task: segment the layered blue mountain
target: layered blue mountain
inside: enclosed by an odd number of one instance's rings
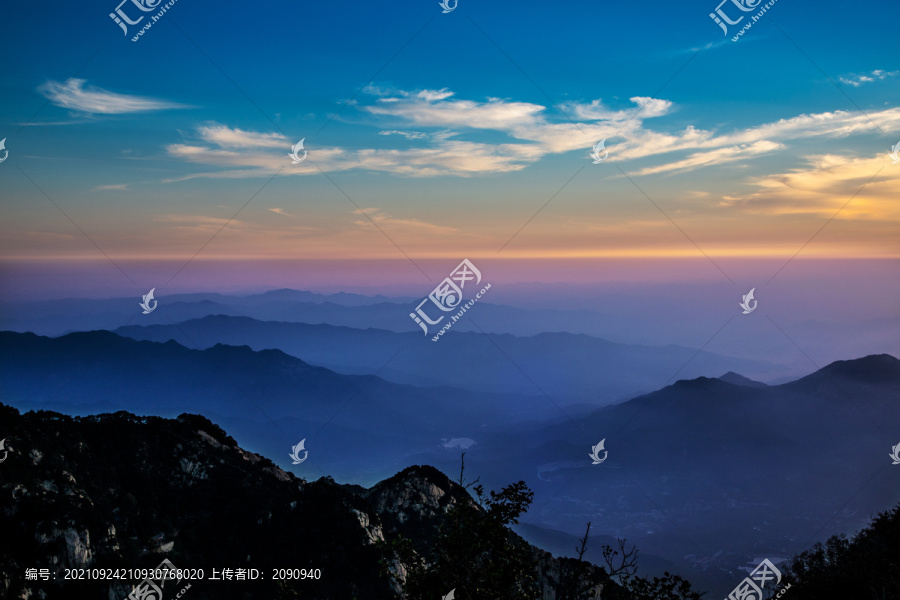
[[[854,532],[876,513],[900,502],[899,467],[888,456],[900,439],[900,361],[890,355],[875,355],[855,360],[835,362],[797,381],[775,386],[761,386],[753,382],[704,378],[677,382],[661,390],[548,427],[478,439],[478,450],[466,462],[489,481],[500,475],[533,481],[537,497],[548,499],[525,522],[577,534],[586,521],[601,523],[603,533],[633,540],[641,548],[676,561],[677,570],[708,589],[725,589],[739,573],[734,567],[759,556],[786,558],[835,531]],[[608,457],[595,466],[587,454],[603,438]],[[437,466],[448,469],[451,463],[434,458]]]
[[[371,327],[399,332],[422,332],[408,315],[421,299],[402,297],[367,296],[343,293],[325,295],[304,291],[283,289],[247,296],[237,296],[212,293],[178,294],[162,296],[157,292],[160,309],[144,316],[137,308],[137,301],[134,297],[105,299],[67,299],[22,303],[0,304],[0,329],[54,335],[80,330],[110,329],[138,321],[150,324],[166,324],[211,315],[245,316],[261,320],[331,324],[365,329]],[[608,329],[617,319],[591,311],[532,310],[480,302],[479,314],[488,331],[527,335],[548,331],[588,331]],[[461,322],[455,329],[465,331],[478,330],[472,322]]]
[[[447,388],[421,388],[391,383],[373,375],[344,375],[311,365],[277,350],[254,351],[245,346],[218,345],[202,351],[189,349],[175,342],[158,343],[137,341],[104,331],[71,333],[57,338],[9,332],[0,332],[0,384],[4,401],[21,409],[45,409],[80,415],[123,410],[168,417],[188,411],[214,416],[248,441],[248,447],[286,458],[289,448],[304,438],[311,458],[306,466],[337,477],[375,479],[407,463],[408,454],[434,447],[458,458],[458,450],[443,446],[449,440],[471,438],[488,425],[502,429],[521,417],[550,419],[558,410],[542,398],[460,391]]]
[[[897,355],[897,318],[847,314],[835,318],[813,317],[787,320],[777,311],[771,314],[783,332],[765,320],[766,312],[736,317],[737,297],[729,301],[729,290],[691,286],[622,290],[609,289],[591,302],[555,302],[551,293],[541,297],[547,301],[538,308],[528,291],[503,286],[496,297],[484,299],[453,327],[452,333],[479,332],[527,337],[554,332],[582,334],[616,343],[698,348],[743,360],[726,366],[679,373],[678,378],[719,375],[729,370],[766,383],[791,381],[809,372],[808,358],[796,350],[798,344],[821,365],[843,358],[881,352]],[[165,289],[155,289],[158,308],[145,316],[137,305],[146,290],[138,290],[130,297],[107,299],[67,299],[32,302],[10,302],[0,298],[0,329],[56,336],[74,331],[111,330],[130,325],[167,325],[214,315],[241,316],[258,320],[330,325],[423,334],[408,314],[422,298],[373,296],[346,293],[324,294],[286,289],[245,296],[209,293],[195,294],[168,294]],[[669,382],[664,380],[629,393],[646,393]],[[529,309],[501,302],[521,303]]]
[[[410,331],[416,327],[397,303],[410,303],[413,299],[371,296],[343,293],[324,295],[312,292],[292,290],[273,290],[251,296],[236,296],[213,293],[178,294],[162,296],[157,289],[156,299],[160,310],[143,315],[135,298],[81,299],[74,298],[24,303],[5,303],[0,306],[0,329],[23,332],[28,331],[44,335],[60,335],[68,332],[115,328],[139,319],[145,323],[160,324],[217,314],[254,317],[260,319],[321,323],[366,327],[391,322],[400,327],[399,331]]]
[[[592,534],[628,538],[646,553],[665,558],[700,587],[727,593],[741,577],[738,567],[758,556],[787,557],[836,532],[854,532],[876,513],[900,502],[897,468],[887,455],[900,438],[900,361],[886,354],[833,363],[794,382],[764,386],[735,373],[680,381],[623,403],[566,416],[546,397],[397,384],[373,375],[340,374],[277,351],[219,344],[199,351],[174,342],[139,341],[100,330],[52,338],[12,332],[0,333],[0,384],[4,402],[23,410],[46,409],[71,414],[123,411],[169,417],[186,412],[206,414],[223,424],[244,447],[274,457],[278,465],[305,477],[329,474],[339,480],[367,485],[410,464],[432,464],[446,472],[458,471],[460,449],[467,448],[466,467],[490,489],[521,478],[535,490],[535,501],[520,531],[581,535],[586,521],[593,522]],[[308,459],[294,466],[287,453],[303,438]],[[604,461],[594,465],[588,454],[601,439],[605,441]]]
[[[475,392],[487,391],[528,395],[549,396],[548,401],[564,407],[578,403],[593,407],[620,401],[664,386],[676,377],[687,378],[724,372],[739,366],[762,372],[771,366],[761,361],[740,360],[690,348],[675,346],[660,347],[620,344],[585,335],[560,332],[523,337],[504,334],[485,334],[474,332],[452,332],[436,342],[424,338],[422,333],[401,333],[380,329],[358,329],[321,324],[258,321],[250,318],[218,315],[167,325],[126,326],[116,329],[115,333],[136,339],[161,342],[174,340],[186,346],[203,349],[219,344],[246,345],[256,350],[275,348],[310,363],[345,373],[376,373],[389,381],[424,386],[450,386]],[[585,407],[572,407],[576,413]]]

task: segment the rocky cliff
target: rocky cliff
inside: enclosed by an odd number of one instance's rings
[[[266,458],[244,450],[218,426],[201,416],[184,414],[173,420],[119,413],[77,418],[49,412],[20,413],[13,408],[0,404],[0,438],[6,438],[7,459],[0,464],[0,593],[5,598],[125,598],[144,579],[122,569],[155,568],[165,559],[172,568],[205,571],[202,580],[181,577],[152,581],[164,599],[183,597],[251,600],[256,598],[363,599],[401,599],[405,568],[388,549],[393,540],[409,539],[424,559],[452,508],[466,502],[481,511],[468,492],[431,466],[413,466],[369,489],[336,483],[328,477],[309,482],[281,469]],[[560,581],[578,572],[583,598],[600,598],[602,569],[570,559],[559,560],[510,534],[510,543],[529,547],[543,599],[562,600]],[[232,579],[209,581],[215,570],[222,578],[231,569]]]

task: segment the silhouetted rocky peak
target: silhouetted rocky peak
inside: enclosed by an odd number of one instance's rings
[[[181,414],[176,420],[138,416],[125,412],[75,418],[46,411],[21,413],[0,403],[0,438],[6,437],[9,456],[0,469],[0,496],[16,500],[2,506],[0,529],[9,533],[0,539],[0,597],[99,597],[124,600],[134,582],[100,581],[63,582],[64,568],[111,567],[153,568],[165,557],[179,568],[235,568],[318,567],[332,575],[317,581],[293,582],[286,588],[270,579],[242,585],[219,585],[213,582],[195,583],[197,598],[239,599],[274,598],[294,590],[312,598],[397,599],[399,591],[395,581],[403,579],[402,567],[385,554],[385,544],[403,535],[420,548],[429,548],[447,514],[458,502],[475,503],[466,491],[432,466],[412,466],[368,489],[335,483],[329,476],[310,482],[277,467],[267,458],[244,450],[219,426],[199,414]],[[558,560],[537,548],[529,547],[546,599],[556,599],[553,580],[566,570]],[[24,580],[25,568],[48,568],[58,579],[47,582]],[[528,546],[511,531],[513,543]],[[598,572],[589,564],[587,574]]]
[[[735,385],[740,385],[750,387],[767,387],[767,384],[753,380],[737,373],[730,371],[718,378],[721,381]]]

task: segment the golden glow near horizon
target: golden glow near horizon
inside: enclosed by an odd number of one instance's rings
[[[531,223],[514,236],[518,227],[511,220],[480,223],[466,232],[462,228],[426,226],[413,219],[376,219],[377,227],[353,214],[343,218],[346,229],[321,229],[268,222],[267,215],[251,211],[235,220],[183,217],[174,226],[171,220],[159,220],[142,228],[114,232],[89,231],[90,240],[79,233],[64,233],[65,223],[56,223],[54,232],[9,231],[0,244],[0,260],[31,259],[53,260],[110,258],[159,260],[190,258],[208,241],[200,257],[211,260],[296,258],[327,260],[378,259],[404,258],[397,245],[409,256],[423,258],[455,258],[461,256],[495,258],[553,258],[557,259],[651,257],[768,257],[791,256],[799,251],[806,257],[865,258],[900,257],[900,227],[896,209],[882,196],[855,197],[834,219],[830,218],[841,208],[819,199],[817,206],[826,206],[831,215],[799,215],[787,212],[779,202],[776,214],[745,214],[738,218],[673,211],[676,226],[665,217],[639,222],[593,222],[571,216],[549,215],[538,223]],[[104,249],[101,254],[91,241]]]
[[[573,155],[572,163],[589,162],[557,197],[551,195],[562,184],[528,170],[542,155],[515,154],[527,165],[497,167],[495,156],[467,154],[465,167],[447,184],[448,175],[429,171],[380,173],[372,180],[380,187],[372,194],[363,175],[350,191],[359,201],[350,202],[306,163],[275,178],[268,190],[249,205],[241,194],[259,190],[262,174],[274,173],[280,159],[272,153],[283,141],[279,135],[209,125],[199,131],[204,143],[232,148],[227,152],[198,152],[200,165],[226,160],[232,171],[152,184],[159,188],[131,190],[130,184],[102,185],[72,193],[72,215],[84,234],[27,186],[8,203],[14,218],[1,225],[0,260],[23,258],[58,260],[70,258],[190,258],[202,248],[202,258],[305,258],[345,260],[360,259],[484,257],[508,258],[747,257],[793,257],[871,258],[900,257],[900,164],[892,164],[887,152],[863,155],[857,150],[816,154],[786,149],[786,143],[825,136],[840,137],[872,128],[862,115],[838,111],[797,117],[719,135],[694,129],[665,134],[635,123],[601,166]],[[428,123],[448,119],[459,126],[468,109],[484,112],[484,127],[512,132],[517,138],[550,144],[544,153],[571,152],[583,135],[569,126],[544,122],[536,105],[498,102],[474,106],[440,94],[427,98],[402,96],[406,105]],[[354,179],[344,171],[372,167],[371,158],[337,166],[329,177]],[[900,109],[885,109],[870,115],[900,129]],[[309,160],[336,160],[347,152],[319,149]],[[792,167],[780,162],[757,163],[781,152]],[[661,117],[672,104],[657,100],[654,110]],[[640,166],[656,156],[655,166]],[[458,185],[466,185],[470,192],[457,192]]]

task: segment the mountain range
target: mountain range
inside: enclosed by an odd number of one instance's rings
[[[555,402],[562,406],[578,404],[595,407],[627,399],[663,386],[676,377],[690,378],[740,367],[763,373],[771,366],[761,361],[746,361],[681,346],[660,347],[620,344],[585,335],[560,332],[521,337],[508,334],[485,334],[478,332],[459,332],[443,337],[436,343],[424,338],[421,332],[400,333],[382,329],[361,329],[323,324],[260,321],[247,317],[216,315],[165,325],[125,326],[113,331],[134,339],[162,342],[174,340],[186,346],[203,349],[219,344],[246,345],[256,350],[277,349],[310,363],[345,373],[376,373],[388,380],[420,386],[449,386],[474,392],[500,392],[527,395],[550,394]]]
[[[777,308],[798,299],[763,295],[761,308],[748,316],[734,316],[739,296],[728,286],[669,285],[652,287],[605,284],[598,291],[573,301],[574,288],[546,289],[542,292],[502,284],[453,327],[452,333],[471,332],[531,337],[546,333],[582,334],[617,344],[700,349],[709,354],[732,358],[723,370],[721,364],[707,365],[716,368],[689,370],[701,363],[690,362],[677,364],[666,377],[672,376],[686,363],[688,369],[677,377],[715,376],[730,370],[769,384],[793,380],[810,371],[809,356],[818,364],[874,353],[899,354],[896,333],[900,320],[895,316],[823,312],[812,306],[805,320],[783,314]],[[0,299],[0,329],[56,336],[75,331],[110,330],[133,325],[167,325],[217,315],[252,318],[261,321],[317,324],[418,334],[426,339],[409,315],[423,297],[395,297],[282,289],[244,295],[209,293],[173,294],[157,287],[158,308],[146,315],[137,306],[146,290],[120,298],[72,298],[23,302]],[[645,393],[664,385],[666,381],[626,393]]]
[[[604,533],[634,541],[638,546],[675,561],[677,571],[707,588],[721,591],[737,575],[733,567],[755,556],[787,557],[819,539],[824,531],[857,531],[877,512],[900,501],[896,470],[888,456],[900,429],[900,361],[890,355],[874,355],[855,360],[835,362],[797,381],[775,386],[708,378],[682,381],[618,405],[602,408],[574,420],[524,432],[511,432],[478,441],[482,445],[469,462],[491,482],[501,474],[514,478],[530,476],[538,498],[547,498],[546,505],[533,512],[526,523],[577,533],[586,521],[602,522]],[[600,465],[590,464],[589,449],[602,439],[609,457]],[[442,469],[450,466],[436,457],[432,463]]]
[[[280,352],[219,344],[200,351],[173,342],[138,341],[101,330],[53,338],[10,332],[0,333],[0,382],[7,402],[21,409],[49,409],[80,415],[121,410],[172,417],[186,411],[206,414],[223,424],[249,450],[273,457],[279,466],[369,486],[410,464],[432,464],[446,473],[458,468],[460,450],[467,449],[467,462],[488,486],[521,478],[534,488],[536,501],[523,526],[578,536],[590,520],[597,533],[636,541],[646,553],[670,560],[685,576],[708,589],[725,591],[743,563],[759,555],[787,557],[828,533],[858,529],[876,512],[900,500],[888,454],[900,425],[900,361],[886,354],[833,363],[799,380],[779,385],[764,385],[737,374],[683,380],[628,401],[575,414],[563,412],[547,398],[391,383],[377,376],[341,374]],[[294,468],[287,451],[303,438],[310,459]],[[587,453],[602,439],[609,456],[600,464],[592,465]]]
[[[249,347],[218,345],[205,350],[192,350],[172,341],[164,343],[137,341],[102,330],[49,338],[26,333],[0,332],[0,382],[8,402],[24,409],[53,409],[80,415],[121,410],[172,417],[186,410],[209,415],[251,439],[249,446],[276,456],[303,438],[315,458],[305,465],[344,479],[377,478],[405,463],[410,451],[442,446],[443,441],[472,437],[489,423],[496,427],[508,426],[519,409],[533,419],[550,418],[559,412],[543,398],[471,392],[445,388],[420,388],[388,382],[374,375],[347,375],[316,367],[276,350],[253,351]]]

